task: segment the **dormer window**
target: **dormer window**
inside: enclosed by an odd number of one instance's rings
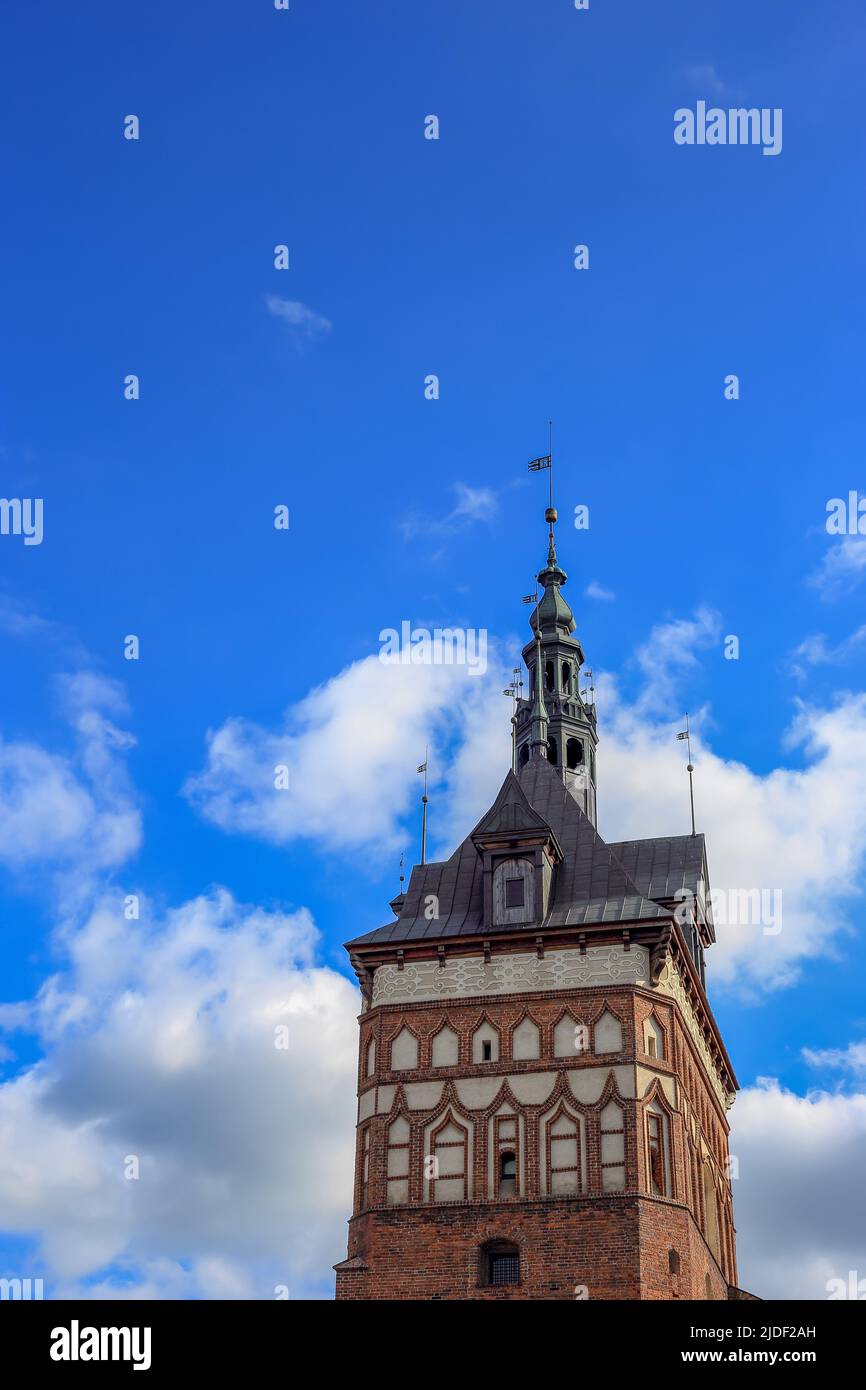
[[[520,877],[505,878],[505,904],[506,908],[521,908],[525,906],[524,884],[524,880]]]
[[[534,889],[535,885],[535,869],[531,860],[522,858],[512,858],[499,862],[493,871],[492,893],[493,925],[519,924],[531,922],[535,917]]]

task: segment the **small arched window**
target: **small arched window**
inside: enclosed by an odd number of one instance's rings
[[[525,766],[529,762],[530,751],[528,743],[524,743],[520,750],[519,762],[521,767]]]
[[[506,1150],[499,1155],[499,1197],[514,1197],[516,1190],[516,1153]]]
[[[548,760],[553,767],[558,766],[558,752],[556,738],[550,737],[547,741],[547,754]]]
[[[555,688],[555,664],[552,660],[545,663],[545,689],[552,692]]]
[[[563,661],[561,670],[562,688],[564,694],[571,694],[571,668],[569,662]]]
[[[520,1281],[520,1260],[518,1247],[510,1242],[502,1241],[491,1241],[481,1248],[480,1256],[480,1284],[490,1286],[517,1285]]]

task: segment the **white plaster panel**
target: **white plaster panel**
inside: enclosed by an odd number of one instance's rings
[[[376,1092],[374,1087],[361,1095],[359,1099],[358,1112],[358,1117],[359,1123],[371,1117],[375,1112]]]
[[[620,1020],[607,1009],[596,1022],[594,1028],[594,1050],[595,1054],[616,1053],[621,1052],[623,1045],[622,1027]]]
[[[462,1105],[469,1109],[482,1109],[490,1105],[501,1087],[503,1081],[503,1077],[481,1077],[460,1080],[456,1082],[456,1086],[458,1097]]]
[[[390,1113],[395,1095],[396,1087],[392,1085],[379,1087],[377,1091],[377,1113]]]
[[[434,1036],[432,1044],[432,1066],[456,1066],[459,1061],[459,1037],[447,1024]]]
[[[418,1039],[404,1026],[392,1041],[391,1046],[390,1064],[391,1070],[409,1070],[416,1069],[418,1065]]]
[[[512,1036],[512,1055],[515,1060],[531,1060],[540,1057],[540,1033],[538,1028],[531,1018],[525,1017],[514,1030]]]
[[[583,1068],[579,1070],[569,1070],[567,1074],[570,1085],[575,1097],[585,1104],[595,1104],[599,1099],[609,1076],[613,1072],[620,1094],[625,1098],[633,1098],[635,1094],[634,1069],[629,1066],[621,1065],[613,1068],[604,1067]]]
[[[532,1105],[541,1104],[547,1099],[555,1081],[555,1073],[547,1072],[527,1073],[508,1078],[510,1087],[515,1097],[520,1103]]]
[[[404,1089],[409,1109],[432,1109],[437,1105],[441,1097],[443,1086],[443,1082],[420,1082],[406,1084]]]
[[[639,1066],[637,1070],[638,1084],[638,1094],[644,1096],[654,1081],[659,1080],[666,1099],[673,1109],[677,1104],[675,1080],[671,1076],[664,1075],[644,1066]]]

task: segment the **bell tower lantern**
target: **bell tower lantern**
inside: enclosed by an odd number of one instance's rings
[[[547,723],[542,751],[592,824],[596,825],[596,752],[598,739],[595,705],[580,688],[580,673],[586,659],[580,641],[575,635],[574,615],[561,591],[568,578],[557,562],[554,533],[557,511],[550,506],[544,514],[549,526],[548,563],[536,576],[542,592],[530,619],[535,638],[526,644],[522,653],[529,675],[529,697],[518,701],[516,713],[517,769],[524,767],[539,744],[537,728],[539,705],[543,710]]]

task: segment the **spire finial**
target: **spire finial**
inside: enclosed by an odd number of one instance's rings
[[[544,515],[549,527],[548,567],[556,566],[556,558],[554,534],[554,526],[558,518],[558,514],[553,504],[553,459],[552,436],[552,420],[548,420],[548,461],[549,483],[549,504]]]
[[[545,512],[545,519],[549,527],[547,570],[558,569],[555,545],[554,527],[558,517],[557,511],[553,504],[553,463],[552,440],[552,421],[548,421],[548,454],[532,460],[528,465],[529,471],[548,471],[549,495],[548,506]]]

